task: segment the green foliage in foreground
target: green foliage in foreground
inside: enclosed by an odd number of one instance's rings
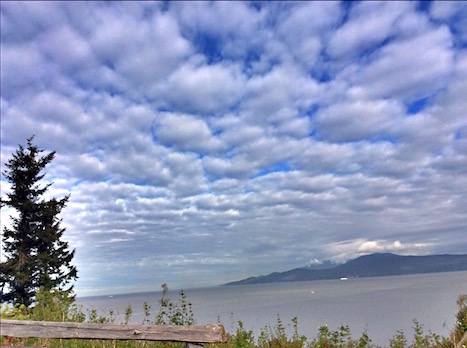
[[[287,326],[292,328],[292,334],[287,336],[286,327],[278,315],[276,326],[265,326],[256,339],[252,331],[245,329],[243,322],[239,321],[235,330],[230,336],[227,343],[217,344],[206,344],[205,348],[368,348],[377,347],[365,331],[358,339],[353,338],[349,326],[341,326],[334,331],[326,326],[320,327],[316,336],[310,339],[298,333],[298,318],[293,318]],[[115,319],[113,313],[109,311],[108,316],[101,316],[93,309],[86,314],[74,303],[74,299],[63,292],[40,289],[36,296],[36,304],[32,309],[22,305],[1,307],[0,315],[2,319],[85,322],[96,323],[114,323]],[[450,339],[431,332],[425,333],[421,324],[414,318],[413,337],[407,337],[404,332],[399,331],[388,341],[388,348],[466,348],[466,343],[460,343],[467,333],[467,295],[461,295],[457,301],[459,308],[456,316],[457,320]],[[21,339],[1,338],[0,344],[57,348],[183,348],[185,343],[134,341],[98,340]],[[153,322],[150,318],[150,307],[146,302],[143,307],[145,314],[143,324],[152,324],[191,325],[195,324],[192,308],[183,291],[179,292],[179,301],[175,303],[167,297],[168,288],[164,283],[162,297],[159,301],[159,310]],[[130,305],[125,312],[125,323],[130,322],[132,311]]]

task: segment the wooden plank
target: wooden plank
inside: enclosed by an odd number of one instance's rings
[[[83,339],[106,339],[129,340],[167,341],[201,343],[208,343],[227,342],[227,337],[223,325],[186,326],[164,325],[129,325],[99,324],[56,322],[52,322],[9,320],[0,320],[0,331],[2,336],[8,336],[22,338],[27,338],[31,337],[42,338]]]

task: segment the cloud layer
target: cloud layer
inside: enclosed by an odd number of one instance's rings
[[[72,194],[62,217],[67,239],[77,251],[76,261],[80,274],[76,287],[79,295],[154,290],[165,281],[174,288],[211,285],[250,276],[288,269],[327,259],[342,261],[370,252],[394,252],[402,254],[463,253],[467,248],[467,93],[467,5],[463,2],[358,2],[189,3],[137,2],[129,3],[71,2],[1,2],[1,144],[2,168],[13,151],[34,133],[40,147],[58,152],[55,160],[47,170],[46,179],[54,182],[52,195]],[[11,211],[2,210],[2,224],[6,224]],[[2,192],[8,192],[9,184],[2,180]]]

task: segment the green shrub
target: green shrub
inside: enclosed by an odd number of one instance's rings
[[[306,336],[302,336],[298,334],[298,319],[295,317],[291,319],[293,328],[293,333],[291,338],[288,337],[286,333],[286,329],[278,314],[276,327],[266,326],[260,333],[258,339],[258,346],[261,348],[282,348],[286,347],[295,348],[303,348],[307,340]]]
[[[341,325],[337,330],[331,331],[327,326],[323,326],[319,328],[319,332],[316,338],[312,340],[310,344],[310,348],[358,348],[367,348],[372,347],[371,340],[366,332],[363,332],[360,338],[357,340],[352,339],[351,332],[349,326],[345,325]]]
[[[97,310],[95,309],[91,309],[93,310],[88,310],[88,318],[87,322],[89,323],[104,324],[111,324],[115,323],[115,321],[114,312],[111,310],[109,311],[108,316],[98,314]]]
[[[407,345],[407,339],[403,331],[399,330],[398,330],[396,335],[391,338],[389,342],[389,344],[390,348],[405,348]]]
[[[453,347],[452,342],[448,338],[442,337],[430,331],[428,334],[424,334],[423,326],[415,319],[413,319],[414,326],[413,327],[414,332],[413,341],[411,345],[407,346],[407,339],[403,331],[397,331],[397,335],[390,339],[389,344],[391,348],[407,348],[405,347],[413,348],[448,348]]]
[[[21,304],[17,304],[13,306],[6,304],[2,304],[1,307],[0,314],[0,318],[2,319],[19,320],[30,320],[31,314],[31,309],[26,306],[27,305]]]
[[[125,311],[125,319],[124,323],[127,324],[128,324],[131,318],[132,313],[133,313],[131,305],[128,305]]]
[[[452,336],[453,341],[457,343],[461,341],[467,334],[467,294],[459,296],[457,303],[458,307],[458,311],[456,315],[456,322],[454,330]],[[463,346],[465,347],[467,346],[467,342],[465,342]]]
[[[184,291],[182,289],[179,293],[179,299],[178,303],[172,302],[167,296],[168,292],[168,288],[166,284],[162,284],[163,293],[161,298],[159,301],[160,306],[159,313],[157,314],[155,323],[158,324],[185,325],[189,326],[195,324],[194,314],[192,310],[192,306],[190,302],[188,302],[187,297]],[[145,309],[145,315],[146,313],[146,307]]]
[[[246,330],[242,321],[238,321],[238,325],[235,334],[229,338],[227,345],[228,348],[245,348],[256,347],[255,344],[255,339],[252,330]]]
[[[69,292],[57,290],[47,290],[41,287],[36,294],[35,303],[34,307],[32,309],[31,320],[42,321],[76,322],[85,322],[85,316],[75,302],[74,296],[70,296]]]

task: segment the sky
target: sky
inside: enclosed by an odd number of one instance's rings
[[[1,10],[1,169],[18,147],[34,134],[34,143],[47,151],[56,151],[56,159],[45,169],[50,197],[72,196],[60,216],[66,231],[63,237],[77,253],[73,261],[80,273],[74,289],[79,296],[159,290],[163,282],[173,289],[213,286],[241,279],[328,261],[341,262],[373,252],[390,252],[402,255],[461,254],[467,250],[467,16],[467,2],[23,2],[2,1]],[[7,226],[14,210],[1,209],[2,226]],[[10,184],[2,177],[2,195],[9,192]]]

